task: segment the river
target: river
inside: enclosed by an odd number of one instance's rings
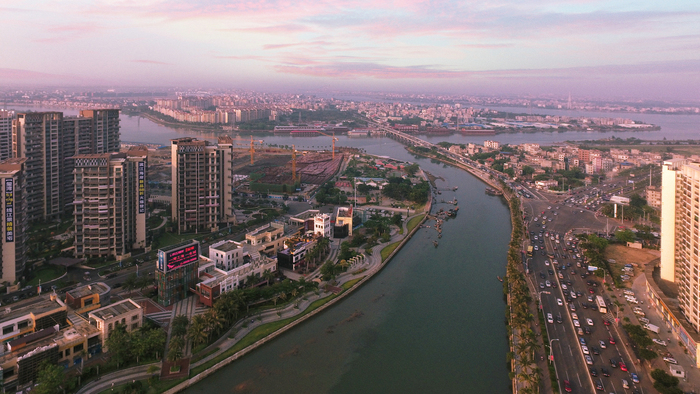
[[[189,389],[187,393],[205,393],[219,391],[249,393],[420,393],[443,392],[503,393],[508,391],[509,382],[505,355],[508,350],[504,319],[505,307],[501,285],[496,276],[505,274],[505,260],[510,234],[509,213],[502,199],[484,195],[485,185],[463,171],[419,159],[421,167],[446,180],[437,183],[444,188],[458,186],[457,192],[442,192],[445,201],[455,197],[460,201],[460,215],[444,224],[440,246],[436,249],[431,242],[437,239],[435,229],[421,228],[385,268],[364,286],[333,307],[230,365]],[[363,147],[370,153],[391,156],[399,159],[414,160],[401,145],[392,142]],[[351,321],[347,320],[358,310],[363,316]],[[333,333],[326,332],[331,325]]]

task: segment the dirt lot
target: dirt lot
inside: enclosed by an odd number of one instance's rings
[[[605,258],[609,260],[611,259],[616,262],[610,265],[613,272],[618,278],[622,273],[622,269],[625,264],[632,264],[634,267],[634,275],[641,273],[645,264],[659,257],[660,252],[656,250],[644,249],[637,249],[619,245],[609,245],[605,251]],[[628,280],[627,284],[631,284]]]

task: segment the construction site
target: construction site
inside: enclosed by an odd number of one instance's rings
[[[238,190],[244,192],[293,193],[300,189],[301,184],[320,185],[327,181],[338,171],[346,156],[344,152],[336,152],[335,143],[337,139],[333,136],[328,136],[333,138],[333,148],[330,152],[324,151],[295,150],[295,145],[288,149],[283,147],[268,147],[264,145],[264,141],[251,139],[245,142],[247,146],[243,148],[242,143],[236,143],[236,155],[232,162],[233,173],[241,176],[241,184]]]

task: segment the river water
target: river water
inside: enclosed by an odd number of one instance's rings
[[[508,350],[504,320],[505,307],[501,284],[495,276],[504,276],[506,254],[510,233],[509,211],[501,199],[484,195],[485,185],[465,172],[420,158],[421,167],[446,179],[437,183],[444,188],[458,186],[457,192],[443,192],[441,197],[448,201],[455,196],[460,203],[460,215],[444,224],[438,249],[431,243],[438,238],[434,229],[422,228],[378,275],[340,303],[223,369],[186,391],[190,393],[230,392],[253,393],[420,393],[444,392],[505,393],[509,386],[505,355]],[[414,160],[401,146],[392,142],[365,147],[369,153],[388,155],[399,159]],[[361,317],[349,320],[359,310]]]
[[[509,386],[506,361],[507,343],[504,321],[505,313],[501,284],[495,277],[504,275],[506,254],[510,231],[509,211],[501,199],[484,195],[485,185],[465,172],[411,156],[402,145],[388,138],[354,138],[339,135],[338,146],[351,146],[365,149],[368,153],[417,162],[421,167],[445,180],[437,183],[442,188],[458,186],[457,192],[443,192],[442,199],[459,199],[460,212],[456,219],[445,222],[437,250],[431,242],[437,238],[434,230],[421,228],[385,268],[365,285],[334,306],[218,372],[188,390],[187,393],[376,393],[506,393]],[[635,137],[645,139],[679,139],[698,138],[698,117],[686,115],[637,115],[580,113],[587,116],[626,117],[660,125],[662,130],[649,132],[504,134],[488,137],[452,135],[428,138],[433,142],[445,141],[482,143],[486,138],[508,143],[536,142],[547,144],[569,140],[599,139],[614,135],[622,138]],[[160,126],[144,118],[122,116],[122,141],[168,144],[169,139],[189,135],[213,140],[216,136]],[[264,136],[267,144],[296,145],[297,149],[330,149],[329,137],[306,138],[277,136]],[[63,110],[68,116],[78,111]]]

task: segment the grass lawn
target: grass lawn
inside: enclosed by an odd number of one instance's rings
[[[398,246],[401,242],[402,241],[398,241],[385,247],[381,250],[381,254],[382,262],[384,262],[388,257]]]
[[[44,283],[50,281],[59,277],[64,274],[65,271],[63,267],[61,267],[46,265],[48,266],[43,266],[34,272],[34,278],[27,282],[27,285],[35,286],[39,284],[39,282]]]
[[[417,226],[424,217],[426,215],[419,215],[409,220],[407,227],[409,233]]]

